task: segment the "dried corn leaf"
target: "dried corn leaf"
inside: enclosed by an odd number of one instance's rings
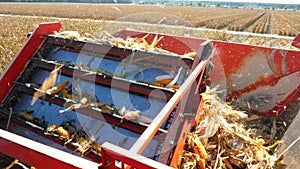
[[[7,169],[11,169],[14,165],[18,163],[19,161],[20,160],[16,159],[8,166],[4,168]]]
[[[158,36],[158,35],[156,35],[153,40],[151,44],[149,46],[150,49],[155,47],[164,37],[162,35],[159,39]]]
[[[193,139],[193,140],[195,144],[194,148],[193,146],[194,153],[198,154],[199,155],[201,159],[205,159],[207,158],[207,154],[205,149],[203,145],[197,136],[196,135]]]
[[[42,84],[42,85],[39,90],[34,93],[33,98],[31,104],[32,106],[38,99],[38,98],[42,96],[47,90],[52,88],[54,85],[55,84],[58,72],[63,65],[61,66],[60,66],[56,68],[50,73],[49,77],[46,78]]]
[[[69,85],[69,81],[66,81],[60,84],[55,87],[51,87],[53,88],[47,90],[46,93],[48,94],[52,94],[50,95],[55,94],[56,94],[60,92],[68,85]]]

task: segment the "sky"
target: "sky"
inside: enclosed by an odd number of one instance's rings
[[[217,1],[232,2],[253,2],[266,3],[270,3],[285,4],[300,4],[299,0],[202,0],[205,1]]]

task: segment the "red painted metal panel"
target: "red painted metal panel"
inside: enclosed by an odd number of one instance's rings
[[[0,84],[1,88],[0,93],[0,102],[1,104],[3,100],[12,86],[13,81],[16,80],[24,68],[29,59],[36,51],[44,40],[45,38],[45,34],[50,34],[54,32],[55,31],[59,31],[61,27],[61,24],[57,22],[52,22],[54,23],[44,23],[40,24],[26,42],[25,44],[19,52],[12,61],[11,63],[1,77]]]
[[[225,83],[224,88],[228,90],[227,100],[231,101],[233,100],[237,102],[240,107],[247,109],[247,103],[249,103],[253,113],[254,112],[269,116],[277,116],[284,110],[284,106],[288,105],[292,100],[296,99],[297,93],[299,94],[300,75],[299,77],[300,65],[300,52],[296,51],[270,48],[238,44],[233,44],[216,41],[214,43],[216,50],[213,61],[216,67],[220,67],[223,69],[214,70],[211,74],[212,83],[218,84]]]
[[[294,47],[300,48],[300,34],[298,34],[296,38],[294,40],[292,44]]]

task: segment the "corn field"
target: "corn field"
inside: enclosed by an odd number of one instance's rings
[[[243,35],[233,35],[222,31],[227,30],[261,33],[275,34],[289,36],[294,36],[298,34],[300,30],[300,13],[291,11],[271,11],[259,10],[237,9],[213,8],[190,7],[176,6],[142,5],[115,5],[63,3],[24,3],[20,4],[12,3],[0,3],[0,14],[7,14],[0,17],[0,74],[4,71],[17,52],[25,42],[27,34],[35,29],[38,24],[44,22],[59,21],[63,26],[61,31],[68,30],[78,31],[80,33],[93,33],[101,31],[107,24],[106,20],[112,20],[138,22],[154,23],[158,26],[141,26],[121,23],[107,29],[112,33],[123,29],[130,28],[144,31],[157,32],[185,36],[191,36],[215,40],[219,40],[271,47],[287,48],[291,48],[291,40],[283,39],[272,39],[265,37],[258,37]],[[179,25],[217,29],[217,31],[186,30],[180,27],[172,29],[159,26],[160,25]],[[78,19],[69,19],[71,18],[80,18]],[[6,16],[8,14],[14,16]]]

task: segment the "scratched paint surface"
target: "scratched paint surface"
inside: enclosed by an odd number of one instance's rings
[[[225,89],[228,101],[232,101],[240,107],[246,110],[250,107],[252,111],[266,115],[279,115],[291,101],[299,95],[300,81],[299,75],[300,67],[300,52],[286,50],[267,48],[245,45],[229,44],[225,43],[215,42],[216,51],[213,62],[214,62],[216,69],[214,69],[211,75],[212,83],[215,86],[222,84],[221,89]]]

